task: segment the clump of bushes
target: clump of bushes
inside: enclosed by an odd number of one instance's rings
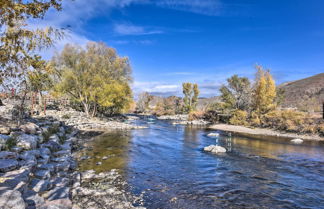
[[[198,120],[203,119],[204,117],[204,112],[202,111],[193,111],[189,113],[188,118],[189,121]]]
[[[229,121],[230,124],[235,125],[243,125],[245,126],[249,124],[247,120],[248,116],[248,113],[245,111],[241,110],[238,110],[234,111],[232,116]]]

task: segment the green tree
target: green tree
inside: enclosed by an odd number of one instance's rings
[[[183,97],[184,105],[184,112],[189,113],[195,110],[198,102],[199,90],[198,86],[197,84],[187,83],[183,83],[182,86],[183,86],[183,90],[184,98]]]
[[[65,95],[67,95],[73,100],[82,104],[84,112],[89,116],[95,116],[99,110],[110,114],[120,113],[127,108],[132,100],[132,93],[129,84],[131,81],[131,70],[128,57],[118,57],[116,50],[107,46],[103,43],[89,42],[86,47],[86,49],[76,45],[66,45],[61,53],[53,57],[50,63],[50,68],[52,69],[53,79],[56,84],[54,87],[54,92]]]
[[[250,106],[251,102],[251,85],[249,79],[245,77],[240,77],[237,75],[235,75],[230,78],[227,79],[227,85],[223,85],[220,89],[221,94],[221,98],[224,103],[224,108],[229,109],[248,110]]]
[[[275,82],[270,73],[270,70],[266,70],[261,66],[256,66],[257,70],[255,83],[254,92],[254,108],[257,114],[261,117],[261,115],[265,114],[270,111],[275,109],[277,104],[276,103],[276,96],[277,94]]]

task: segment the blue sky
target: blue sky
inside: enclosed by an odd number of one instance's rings
[[[58,42],[54,48],[43,53],[45,57],[49,58],[54,50],[60,51],[65,43],[72,42],[83,45],[88,41],[103,41],[117,50],[121,56],[128,56],[131,62],[134,79],[133,88],[136,94],[142,91],[148,91],[160,95],[181,95],[181,83],[186,81],[199,83],[202,96],[212,96],[218,94],[218,88],[229,77],[234,74],[254,78],[255,64],[260,64],[270,69],[278,84],[285,82],[302,78],[324,72],[324,1],[320,0],[177,0],[79,0],[72,1],[65,0],[63,6],[63,11],[59,12],[51,11],[44,20],[32,22],[36,27],[51,25],[57,27],[69,27],[69,36]]]

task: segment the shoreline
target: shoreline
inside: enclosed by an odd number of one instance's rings
[[[258,139],[263,139],[266,137],[270,137],[280,139],[278,138],[285,139],[294,139],[298,138],[307,141],[309,141],[324,142],[324,137],[321,137],[317,135],[311,135],[299,134],[293,133],[281,132],[274,130],[263,128],[250,128],[242,126],[238,126],[225,124],[215,124],[209,126],[208,129],[221,131],[230,132],[238,136],[250,137]]]

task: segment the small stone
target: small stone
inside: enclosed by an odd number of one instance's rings
[[[96,165],[102,165],[102,162],[97,162]]]
[[[209,137],[210,137],[214,138],[219,136],[219,133],[210,133],[206,135]]]
[[[50,171],[48,170],[43,170],[39,169],[41,170],[37,170],[34,174],[35,177],[41,179],[47,179],[51,177]]]
[[[102,157],[102,160],[107,160],[108,158],[109,157],[106,156]]]

